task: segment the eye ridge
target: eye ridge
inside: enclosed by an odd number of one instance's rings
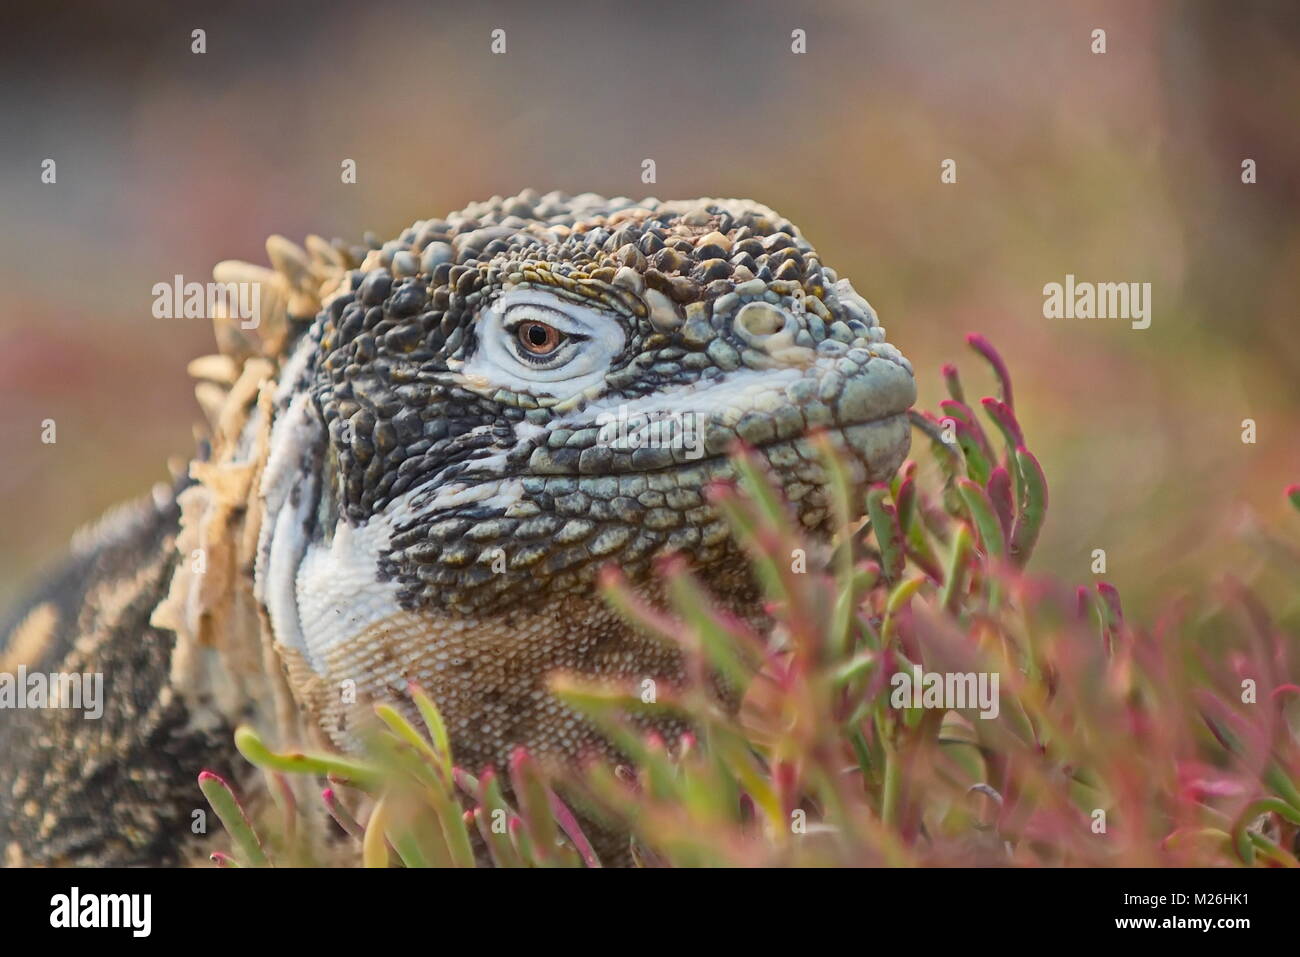
[[[511,304],[501,315],[502,327],[513,334],[521,323],[535,322],[554,327],[563,334],[578,340],[585,340],[591,337],[586,334],[568,330],[576,321],[563,311],[544,304],[528,302]]]

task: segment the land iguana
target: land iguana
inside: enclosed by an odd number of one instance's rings
[[[592,726],[546,691],[553,670],[614,679],[680,680],[679,654],[628,626],[596,594],[596,571],[611,561],[651,600],[658,599],[654,557],[681,552],[727,607],[753,618],[760,603],[746,564],[705,495],[707,484],[733,476],[729,452],[739,439],[765,458],[806,529],[828,530],[825,476],[807,436],[825,429],[845,451],[858,487],[887,478],[906,456],[915,386],[909,362],[887,340],[870,305],[826,264],[793,224],[756,202],[720,199],[669,202],[527,192],[415,223],[390,242],[267,241],[271,270],[229,261],[213,270],[219,283],[259,283],[262,307],[256,331],[227,311],[215,319],[220,352],[191,364],[211,430],[175,481],[81,534],[65,571],[12,615],[0,653],[0,672],[103,674],[107,701],[99,721],[67,708],[0,710],[0,860],[8,864],[178,864],[190,859],[199,770],[237,771],[231,730],[248,721],[281,746],[355,747],[358,722],[378,700],[407,701],[408,680],[426,687],[445,716],[456,761],[470,769],[503,765],[516,745],[560,761],[607,749]],[[651,428],[667,420],[694,430],[694,441],[655,442]]]

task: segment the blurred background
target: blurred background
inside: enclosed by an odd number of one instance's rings
[[[105,508],[166,479],[168,456],[188,457],[198,413],[184,364],[213,349],[207,321],[152,318],[152,285],[178,274],[204,282],[219,259],[263,261],[267,234],[388,237],[413,221],[526,187],[654,197],[745,196],[764,202],[799,224],[830,265],[853,280],[917,370],[923,408],[944,398],[939,364],[959,359],[972,399],[993,389],[962,335],[977,329],[1001,348],[1015,377],[1017,409],[1051,484],[1051,510],[1034,566],[1080,583],[1093,581],[1091,550],[1102,547],[1127,607],[1150,612],[1162,596],[1251,562],[1231,541],[1244,522],[1296,528],[1280,490],[1300,477],[1300,9],[1294,2],[881,2],[589,3],[143,4],[128,1],[7,8],[0,33],[0,493],[0,606],[58,558],[72,532]],[[1139,332],[1120,320],[1045,320],[1042,288],[1072,272],[1080,281],[1152,282],[1153,325]],[[490,54],[490,31],[506,30],[506,54]],[[1258,184],[1240,182],[1244,158],[1257,161]],[[340,183],[340,163],[356,160],[358,183]],[[940,163],[956,160],[958,183],[940,183]],[[43,419],[57,421],[57,444],[39,441]],[[791,53],[791,30],[806,30],[807,54]],[[1241,443],[1244,418],[1257,421],[1258,444]],[[190,53],[193,29],[206,30],[207,54]],[[57,160],[57,184],[41,183],[43,159]],[[656,160],[657,184],[640,183],[644,158]],[[1105,29],[1107,53],[1092,54],[1092,30]]]

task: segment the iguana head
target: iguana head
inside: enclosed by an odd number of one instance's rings
[[[283,366],[261,493],[265,505],[255,584],[298,695],[340,745],[349,741],[353,712],[374,698],[400,697],[412,678],[427,686],[447,716],[461,761],[498,761],[513,744],[573,755],[597,740],[588,727],[545,693],[545,674],[557,668],[604,676],[674,679],[676,654],[627,630],[593,592],[597,569],[611,562],[652,594],[656,554],[679,551],[738,606],[752,599],[745,568],[705,495],[709,483],[733,475],[727,452],[741,440],[767,460],[806,527],[820,530],[828,520],[822,471],[807,436],[824,429],[845,449],[857,483],[885,479],[909,449],[907,410],[916,397],[910,364],[886,339],[869,304],[827,265],[793,225],[762,205],[740,200],[636,201],[526,193],[413,225],[348,273]]]

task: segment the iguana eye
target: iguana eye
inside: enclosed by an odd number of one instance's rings
[[[572,323],[563,312],[533,303],[512,305],[503,311],[504,332],[513,339],[513,349],[519,360],[536,369],[555,369],[563,367],[571,361],[588,337],[572,328]]]
[[[476,348],[462,369],[475,388],[567,397],[600,382],[626,343],[626,334],[618,317],[541,290],[523,289],[504,293],[480,312],[476,332]]]
[[[516,330],[516,335],[521,345],[528,353],[538,356],[546,356],[552,354],[563,342],[565,335],[553,327],[544,323],[535,321],[527,321],[520,324]]]

